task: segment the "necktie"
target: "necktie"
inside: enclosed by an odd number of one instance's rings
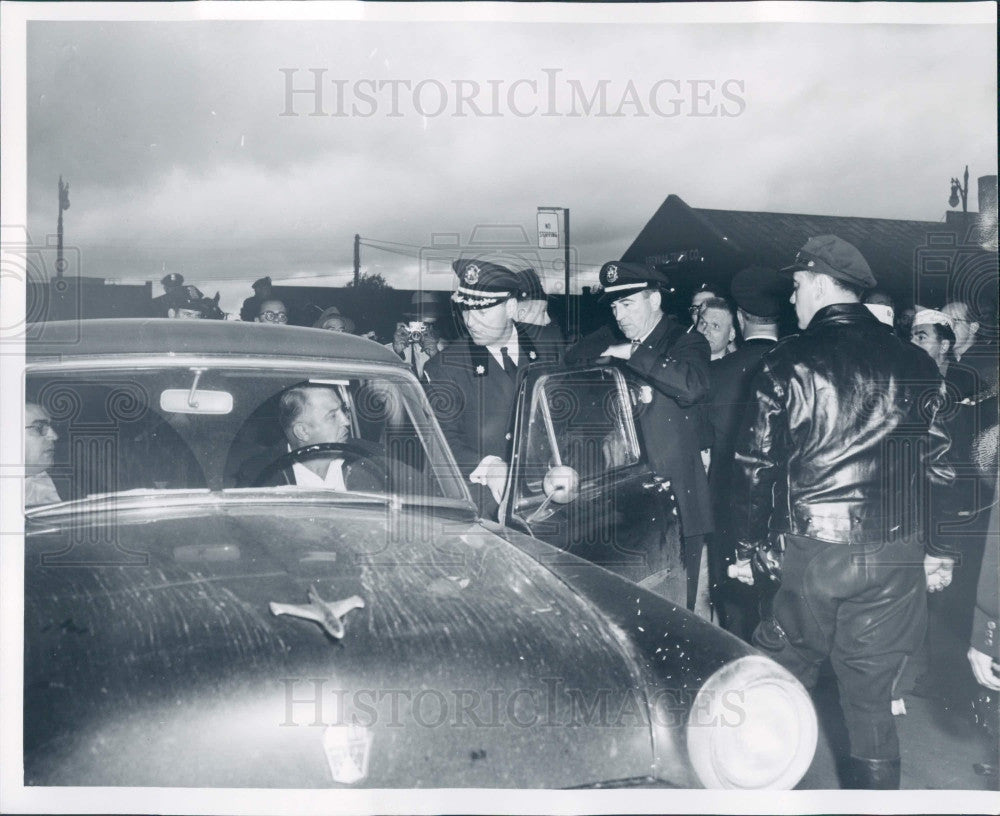
[[[516,366],[510,355],[509,357],[508,347],[505,346],[500,348],[501,358],[501,362],[504,370],[512,379],[516,374]]]
[[[635,355],[634,354],[641,344],[641,341],[637,339],[633,339],[631,342],[631,354]]]

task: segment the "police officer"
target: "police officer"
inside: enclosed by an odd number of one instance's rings
[[[511,445],[513,419],[518,377],[532,362],[558,360],[558,350],[536,347],[529,337],[515,325],[521,281],[515,273],[505,267],[487,261],[464,259],[452,263],[458,279],[452,298],[469,335],[452,342],[425,364],[423,373],[428,397],[463,475],[473,484],[473,494],[484,517],[495,518],[505,485]]]
[[[942,590],[950,581],[952,559],[933,551],[934,540],[921,532],[925,480],[945,485],[955,475],[945,460],[950,442],[936,415],[943,400],[939,374],[929,356],[885,327],[860,301],[861,294],[877,284],[867,263],[857,248],[835,235],[810,238],[790,268],[794,289],[791,297],[801,333],[783,340],[765,355],[753,385],[755,409],[737,445],[733,521],[741,539],[733,573],[748,583],[779,583],[771,613],[755,630],[753,644],[794,673],[808,687],[815,684],[821,662],[829,657],[837,679],[850,742],[847,787],[893,789],[899,786],[901,754],[891,708],[892,688],[906,658],[922,639],[926,614],[926,590]]]
[[[710,548],[710,574],[714,590],[713,597],[720,621],[727,630],[748,641],[758,621],[756,592],[726,577],[726,568],[731,561],[736,543],[730,514],[733,469],[737,433],[741,422],[753,405],[750,386],[765,353],[774,347],[778,339],[778,319],[792,289],[787,277],[772,269],[760,266],[750,266],[740,271],[733,277],[730,288],[737,307],[737,319],[744,341],[735,351],[710,363],[710,392],[705,414],[712,431],[709,483],[714,511],[715,531]]]
[[[165,293],[152,299],[152,315],[160,317],[168,317],[168,309],[179,300],[186,300],[187,296],[183,288],[184,278],[180,273],[170,273],[161,278],[160,282]]]
[[[687,597],[673,600],[693,608],[696,596],[698,572],[706,535],[712,532],[712,517],[707,479],[700,452],[700,413],[695,406],[708,395],[710,346],[703,336],[663,312],[663,292],[670,285],[665,275],[642,265],[623,262],[608,262],[600,269],[601,301],[610,305],[617,327],[605,326],[580,341],[566,352],[566,364],[590,364],[603,357],[618,360],[633,375],[650,386],[651,402],[638,411],[638,420],[651,469],[658,476],[670,481],[677,502],[683,539]],[[658,553],[647,553],[650,569],[661,563]]]
[[[538,273],[533,268],[526,268],[517,273],[521,283],[518,299],[518,309],[516,319],[520,329],[526,333],[537,346],[553,346],[562,351],[565,347],[565,339],[561,330],[548,313],[548,298]]]

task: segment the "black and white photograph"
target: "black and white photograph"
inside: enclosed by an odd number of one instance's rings
[[[997,813],[1000,709],[998,444],[997,9],[994,3],[416,3],[376,2],[60,3],[2,2],[0,220],[0,811],[14,813]]]

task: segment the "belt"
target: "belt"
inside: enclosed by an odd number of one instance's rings
[[[904,532],[900,523],[888,525],[888,520],[880,516],[862,515],[856,504],[825,504],[820,507],[795,507],[790,525],[792,533],[826,541],[863,545],[877,543],[884,543],[902,537]]]

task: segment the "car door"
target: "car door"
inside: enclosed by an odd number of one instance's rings
[[[677,514],[670,485],[652,474],[633,412],[644,401],[641,385],[628,383],[619,369],[610,366],[553,371],[529,371],[520,391],[512,463],[502,520],[567,552],[593,562],[683,604],[684,583]]]

